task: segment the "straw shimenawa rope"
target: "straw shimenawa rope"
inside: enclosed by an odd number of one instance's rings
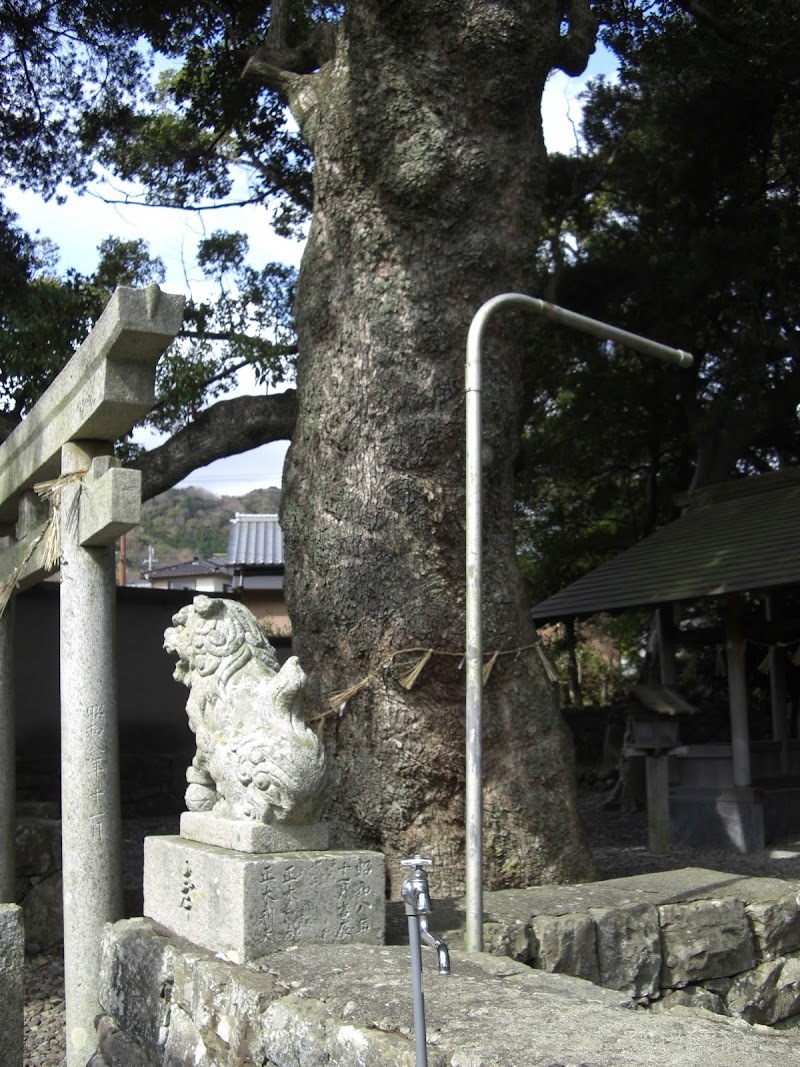
[[[382,658],[378,664],[363,679],[344,690],[335,692],[329,697],[327,710],[309,719],[309,723],[319,722],[334,715],[342,715],[349,700],[366,687],[385,669],[391,666],[395,658],[417,654],[419,658],[409,670],[396,680],[405,690],[411,690],[417,682],[432,657],[443,656],[460,659],[463,666],[465,653],[432,648],[410,647],[393,651]],[[506,650],[496,650],[491,653],[482,670],[482,679],[485,686],[499,657],[511,655],[517,656],[525,651],[536,648],[541,656],[543,652],[538,641],[533,643]],[[548,675],[552,680],[551,670],[555,674],[555,669],[548,659],[549,666]]]
[[[21,562],[0,586],[0,618],[7,606],[22,574],[41,543],[45,541],[44,568],[48,571],[54,571],[59,566],[61,555],[61,512],[60,505],[62,491],[67,484],[83,478],[88,471],[82,470],[62,475],[58,478],[35,484],[32,489],[42,499],[50,504],[50,511],[46,526],[39,535],[33,538]]]
[[[330,695],[327,710],[309,719],[310,723],[320,723],[330,716],[343,714],[347,703],[352,697],[365,688],[385,669],[389,668],[396,658],[415,654],[419,656],[413,667],[396,680],[405,690],[412,690],[432,657],[437,656],[457,657],[464,663],[465,653],[431,648],[411,647],[397,650],[388,654],[360,681],[346,689]],[[557,684],[560,680],[556,666],[542,642],[536,642],[506,650],[497,650],[484,655],[489,657],[482,667],[482,682],[486,685],[498,659],[503,656],[513,655],[517,658],[522,652],[534,649],[550,682]],[[726,676],[726,665],[722,650],[717,648],[716,674]],[[773,648],[769,645],[769,651],[759,667],[762,672],[768,673],[773,657]],[[791,657],[791,663],[800,667],[800,644]],[[795,643],[777,643],[776,647],[791,648]]]

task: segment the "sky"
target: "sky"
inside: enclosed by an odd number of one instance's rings
[[[151,254],[160,257],[166,269],[164,291],[201,295],[201,275],[194,262],[197,241],[217,229],[238,230],[247,234],[250,242],[249,259],[255,267],[274,261],[299,266],[303,243],[277,237],[266,223],[264,208],[256,206],[209,211],[206,216],[170,209],[104,203],[100,196],[115,195],[107,183],[81,196],[67,193],[66,205],[43,201],[38,195],[12,188],[3,191],[4,198],[25,229],[51,239],[60,248],[60,269],[72,268],[87,275],[96,268],[98,244],[111,234],[125,240],[142,238],[148,242]],[[218,495],[241,495],[258,488],[281,484],[283,462],[289,442],[276,442],[199,468],[179,485],[200,487]],[[582,78],[570,78],[558,71],[549,76],[542,103],[542,117],[545,140],[549,151],[569,152],[576,147],[581,107],[578,98],[588,78],[614,71],[613,56],[598,48]],[[251,379],[242,378],[235,394],[258,392]],[[158,437],[143,431],[135,438],[148,448],[157,443]]]

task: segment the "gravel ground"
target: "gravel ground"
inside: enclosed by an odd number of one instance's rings
[[[24,1067],[58,1067],[65,1055],[63,958],[59,955],[38,954],[26,957],[25,966]]]
[[[613,878],[686,867],[702,867],[738,873],[800,880],[800,841],[772,846],[761,853],[745,856],[727,852],[688,849],[674,850],[667,856],[654,855],[647,850],[646,817],[644,813],[624,813],[604,807],[604,794],[592,793],[581,797],[580,806],[600,878]],[[60,954],[39,954],[27,957],[25,967],[25,1048],[24,1067],[60,1067],[65,1054],[63,962]],[[177,820],[149,819],[125,823],[123,834],[125,887],[129,914],[139,914],[141,905],[142,840],[153,833],[177,833]]]
[[[625,813],[605,807],[606,794],[593,793],[582,796],[579,803],[600,879],[606,879],[688,867],[697,867],[756,876],[778,877],[800,881],[800,840],[771,844],[762,852],[744,855],[728,851],[673,848],[668,855],[656,855],[647,850],[647,821],[645,812]]]
[[[63,957],[60,951],[26,956],[24,972],[25,991],[23,1067],[60,1067],[65,1056],[64,979]],[[150,818],[138,820],[126,820],[123,824],[123,879],[127,915],[141,914],[141,893],[143,858],[143,841],[146,836],[161,834],[176,834],[179,830],[179,820],[177,816],[169,818]]]

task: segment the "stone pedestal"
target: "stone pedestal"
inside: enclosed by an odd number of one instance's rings
[[[307,851],[261,854],[233,851],[177,837],[152,837],[145,840],[144,889],[144,914],[176,934],[238,964],[291,945],[328,944],[382,944],[384,940],[385,912],[384,855],[375,852]]]
[[[184,812],[181,817],[180,826],[181,837],[194,841],[240,852],[253,853],[272,853],[311,850],[327,850],[329,843],[329,832],[327,824],[316,822],[293,825],[284,823],[270,824],[218,817],[212,812]]]

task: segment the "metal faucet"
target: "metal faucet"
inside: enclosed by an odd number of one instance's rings
[[[429,931],[427,918],[432,909],[428,882],[425,868],[433,866],[433,861],[417,854],[414,858],[400,861],[402,866],[413,868],[413,873],[404,882],[401,888],[401,896],[404,902],[408,925],[411,956],[413,1005],[416,1058],[416,1067],[427,1067],[427,1050],[425,1012],[422,984],[422,973],[421,944],[423,940],[437,951],[438,968],[441,975],[450,975],[449,950],[444,942],[435,938]]]
[[[425,867],[433,867],[433,861],[417,854],[414,858],[400,861],[402,866],[414,868],[414,873],[402,884],[401,893],[407,916],[415,916],[418,922],[419,933],[422,941],[436,950],[439,975],[450,975],[450,966],[449,949],[444,941],[435,937],[429,929],[428,918],[432,911],[429,887]]]

